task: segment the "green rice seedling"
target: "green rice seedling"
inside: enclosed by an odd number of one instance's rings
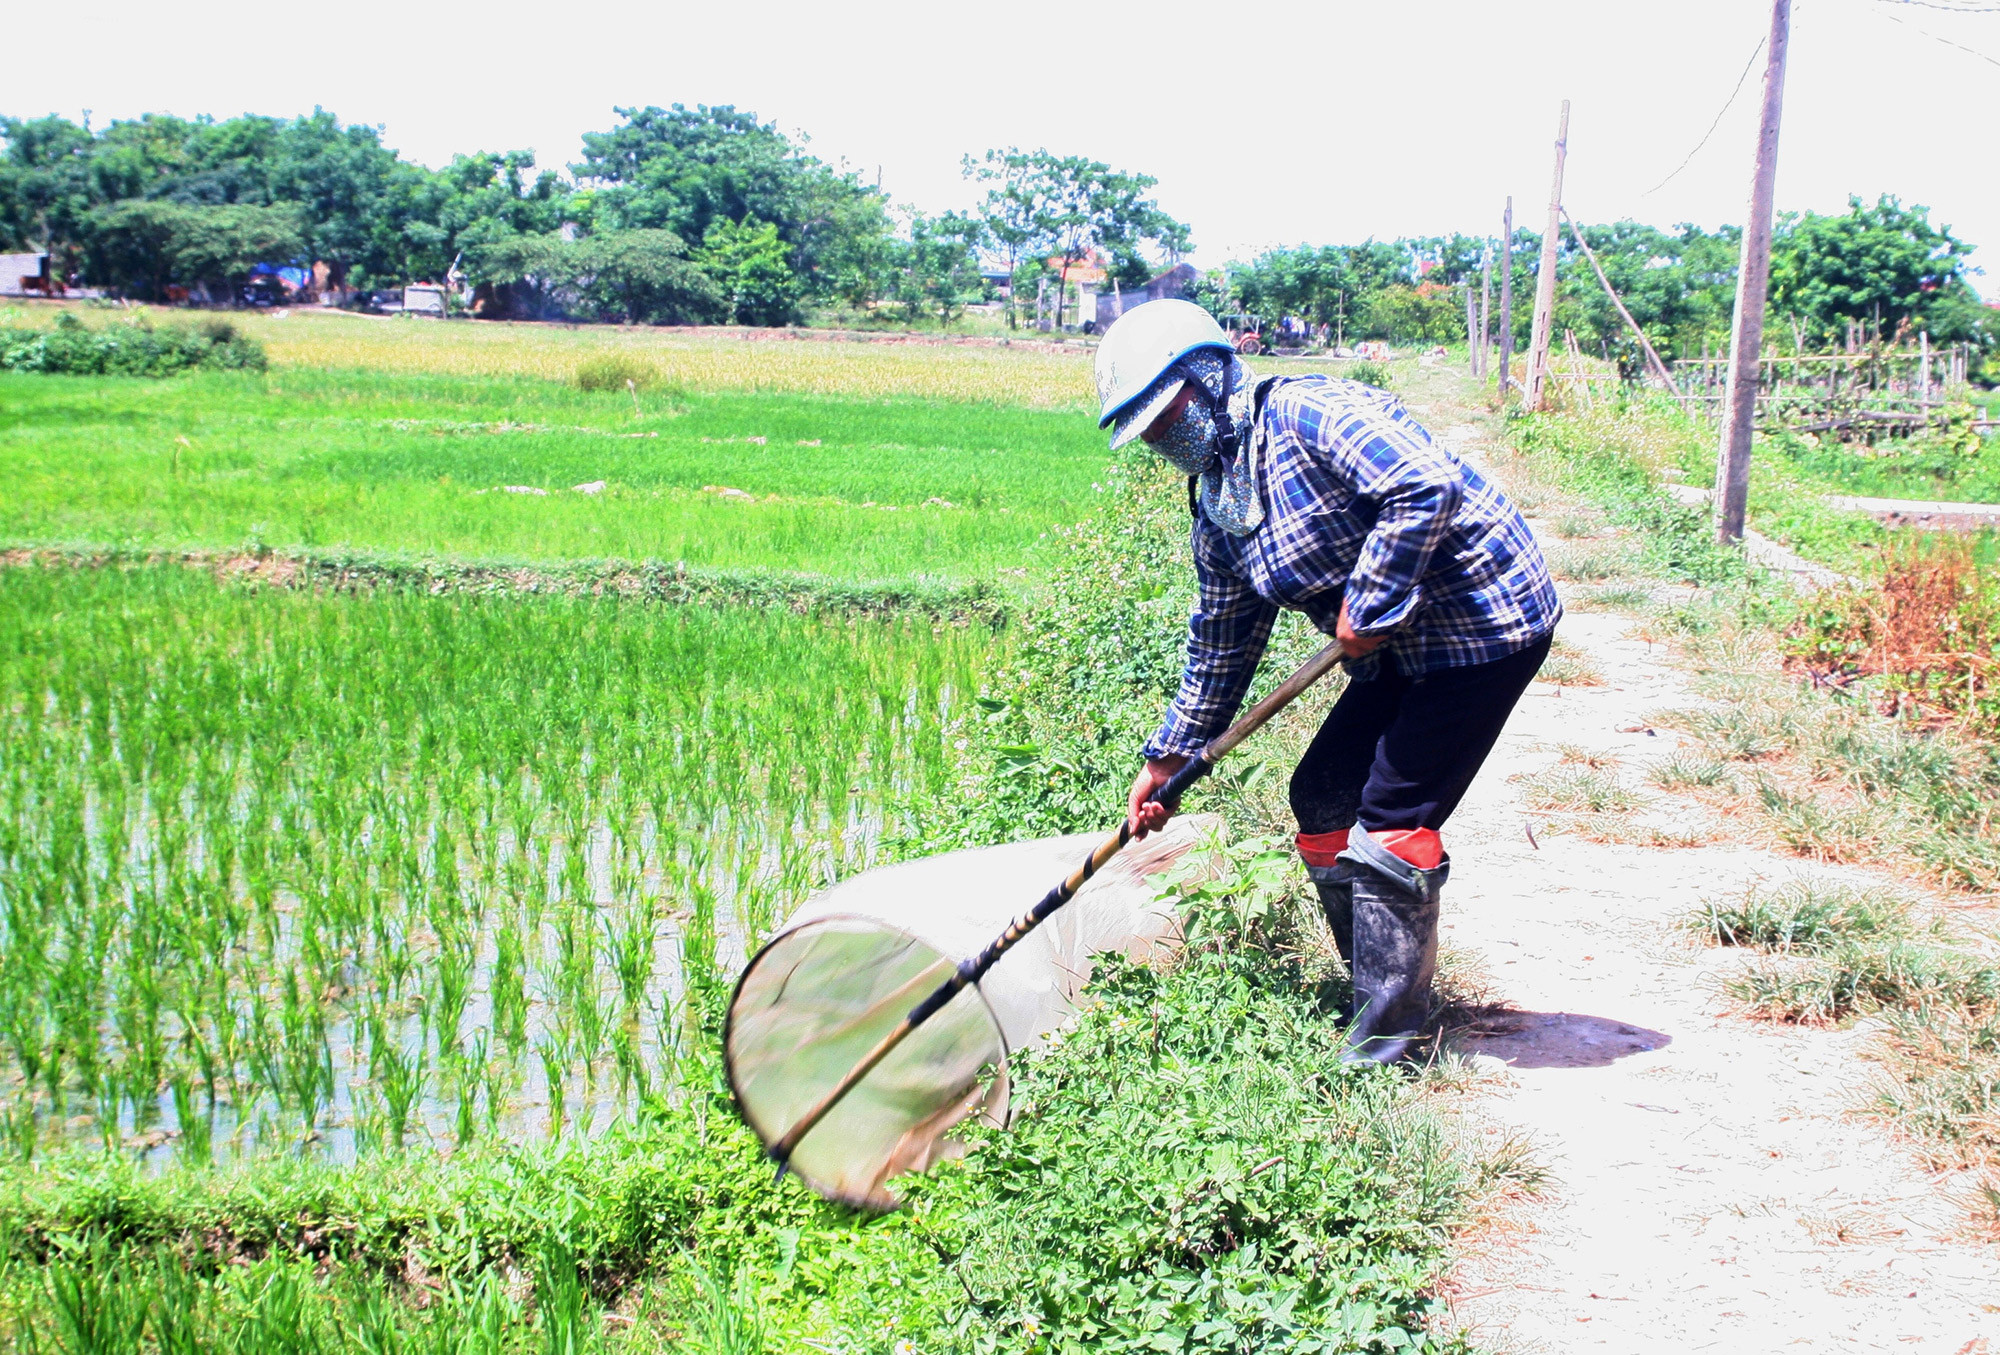
[[[586,1355],[601,1345],[599,1328],[591,1309],[589,1292],[580,1274],[574,1252],[563,1243],[551,1239],[537,1256],[534,1271],[535,1324],[540,1355]]]
[[[124,1266],[118,1264],[101,1248],[92,1248],[49,1267],[45,1274],[47,1310],[53,1320],[56,1348],[65,1355],[127,1355],[139,1349],[150,1305],[147,1291]]]
[[[1684,921],[1689,930],[1717,944],[1780,951],[1820,952],[1856,940],[1907,937],[1918,930],[1911,901],[1871,888],[1823,877],[1803,877],[1775,887],[1756,886],[1732,900],[1704,900]]]
[[[461,1148],[470,1144],[478,1134],[479,1122],[477,1114],[478,1097],[483,1085],[486,1060],[486,1034],[482,1030],[471,1050],[455,1050],[451,1061],[450,1078],[455,1098],[454,1127],[455,1140]]]
[[[431,996],[426,1008],[426,1013],[436,1037],[440,1056],[458,1047],[460,1029],[474,974],[475,958],[470,949],[470,938],[461,938],[448,933],[441,940],[431,983],[427,989]]]
[[[764,391],[690,395],[685,404],[648,396],[640,415],[621,380],[615,393],[579,393],[566,369],[556,381],[292,372],[272,384],[204,377],[183,393],[130,382],[0,376],[0,542],[10,545],[204,551],[370,563],[392,572],[418,558],[513,568],[526,561],[559,571],[578,561],[646,561],[742,576],[777,570],[844,582],[965,587],[1009,569],[1055,565],[1054,529],[1072,522],[1104,472],[1105,450],[1088,423],[1067,412],[1002,406],[984,393],[961,399],[886,399],[880,390],[832,396]],[[176,469],[159,452],[184,437],[193,445]]]
[[[656,900],[648,895],[633,899],[622,922],[616,921],[608,911],[604,916],[606,959],[617,978],[627,1017],[635,1016],[653,976],[657,939]],[[746,917],[746,931],[753,936],[759,931]]]
[[[399,1150],[405,1145],[413,1112],[422,1093],[426,1078],[425,1061],[421,1046],[414,1056],[405,1053],[398,1037],[378,1026],[370,1056],[376,1063],[376,1076],[383,1101],[389,1143]]]
[[[395,1145],[416,1119],[452,1124],[452,1078],[427,1103],[430,1036],[444,1054],[476,1023],[514,1080],[536,1029],[557,1018],[590,1086],[621,1013],[650,1009],[691,981],[708,1012],[745,947],[821,878],[809,863],[868,864],[905,788],[942,783],[964,702],[997,644],[992,634],[912,624],[570,598],[528,600],[386,594],[364,597],[236,591],[175,569],[63,574],[32,569],[0,574],[0,843],[0,898],[60,901],[13,931],[23,962],[0,999],[0,1063],[16,1078],[33,1071],[41,1123],[63,1125],[65,1098],[82,1098],[101,1137],[157,1114],[171,1068],[200,1068],[239,1148],[258,1141],[258,1124],[323,1125],[339,1085],[359,1086],[366,1141]],[[370,1075],[352,1067],[340,1032],[358,1024]]]
[[[719,1282],[692,1256],[687,1261],[697,1285],[697,1297],[688,1334],[690,1347],[702,1355],[764,1355],[771,1341],[766,1322],[747,1269],[738,1272],[728,1287]]]
[[[494,958],[489,977],[489,1001],[494,1029],[499,1033],[512,1059],[518,1062],[527,1039],[528,1002],[525,984],[524,958],[519,933],[513,927],[503,927],[497,932]]]
[[[566,1115],[567,1085],[570,1057],[564,1041],[558,1038],[550,1038],[537,1045],[537,1052],[541,1062],[547,1103],[546,1136],[552,1141],[561,1138]]]
[[[4,1129],[7,1142],[19,1159],[24,1162],[32,1160],[39,1141],[39,1125],[32,1087],[13,1098],[5,1113]]]
[[[177,1160],[195,1166],[206,1166],[212,1161],[212,1099],[208,1111],[196,1110],[193,1087],[185,1076],[178,1076],[170,1084],[178,1142],[176,1152]]]

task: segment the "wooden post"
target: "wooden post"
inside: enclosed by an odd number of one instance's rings
[[[1590,264],[1603,289],[1626,324],[1636,337],[1655,374],[1665,382],[1669,390],[1679,399],[1681,392],[1671,372],[1661,360],[1643,331],[1631,315],[1610,283],[1598,260],[1572,218],[1565,212],[1572,236],[1576,241]]]
[[[1499,394],[1503,404],[1509,392],[1511,383],[1511,361],[1513,334],[1513,295],[1511,257],[1513,221],[1511,196],[1507,196],[1503,217],[1500,337],[1500,359]]]
[[[1555,144],[1555,162],[1545,230],[1542,239],[1527,372],[1527,408],[1534,413],[1547,409],[1547,382],[1556,278],[1556,268],[1567,132],[1570,105],[1566,98],[1562,103],[1558,134]]]
[[[1470,375],[1477,378],[1479,363],[1476,302],[1469,278],[1465,284],[1465,312],[1468,334],[1468,358]]]
[[[1927,330],[1920,331],[1919,381],[1918,396],[1920,404],[1928,402],[1930,393],[1930,349]]]
[[[1744,226],[1731,338],[1729,380],[1717,472],[1717,538],[1726,544],[1741,541],[1744,532],[1757,395],[1761,373],[1762,333],[1767,298],[1774,209],[1774,189],[1789,36],[1790,0],[1773,0],[1764,91],[1750,206]]]
[[[1490,242],[1482,250],[1481,277],[1481,294],[1479,312],[1479,354],[1474,375],[1483,380],[1487,372],[1488,361],[1490,357],[1491,337],[1490,328],[1492,253]]]

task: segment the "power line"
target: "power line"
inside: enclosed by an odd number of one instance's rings
[[[1910,29],[1924,36],[1984,61],[2000,68],[2000,59],[1964,45],[1953,40],[1931,32],[1886,10],[1880,10],[1881,16]]]
[[[1879,0],[1883,3],[1914,5],[1944,12],[1967,14],[2000,13],[2000,6],[1973,3],[1961,4],[1948,3],[1947,0]]]
[[[1768,40],[1768,36],[1759,41],[1746,64],[1736,86],[1701,140],[1674,171],[1652,188],[1641,194],[1641,198],[1649,196],[1663,188],[1683,171],[1707,144],[1742,91],[1749,75]]]

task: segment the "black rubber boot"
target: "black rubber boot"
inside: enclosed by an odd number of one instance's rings
[[[1330,866],[1307,866],[1307,873],[1315,884],[1322,906],[1322,910],[1342,960],[1351,966],[1353,958],[1353,881],[1358,871],[1344,862]]]
[[[1355,867],[1352,884],[1353,958],[1349,961],[1353,979],[1355,1014],[1349,1025],[1343,1062],[1391,1064],[1408,1056],[1429,1015],[1436,962],[1440,890],[1449,873],[1449,858],[1430,870],[1417,868],[1386,851],[1357,826],[1340,861]]]

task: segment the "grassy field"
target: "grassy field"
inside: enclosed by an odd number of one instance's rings
[[[788,570],[854,581],[917,577],[962,582],[1036,567],[1048,528],[1081,512],[1106,458],[1091,420],[1072,413],[973,403],[668,388],[592,393],[549,379],[304,368],[256,376],[205,374],[164,381],[0,374],[0,540],[8,544],[313,551],[523,562],[587,559],[664,560],[711,568]]]
[[[690,389],[995,403],[1035,409],[1087,409],[1091,400],[1090,349],[1050,347],[1029,335],[1020,345],[969,344],[893,335],[863,342],[822,341],[786,331],[736,331],[488,322],[432,322],[302,309],[285,311],[225,313],[232,324],[267,346],[273,367],[383,371],[461,376],[521,376],[565,383],[585,361],[612,356],[628,357],[654,367],[663,381]],[[171,324],[189,313],[171,310],[101,313],[82,306],[39,305],[0,310],[0,324],[44,328],[66,309],[94,326],[141,316]]]

